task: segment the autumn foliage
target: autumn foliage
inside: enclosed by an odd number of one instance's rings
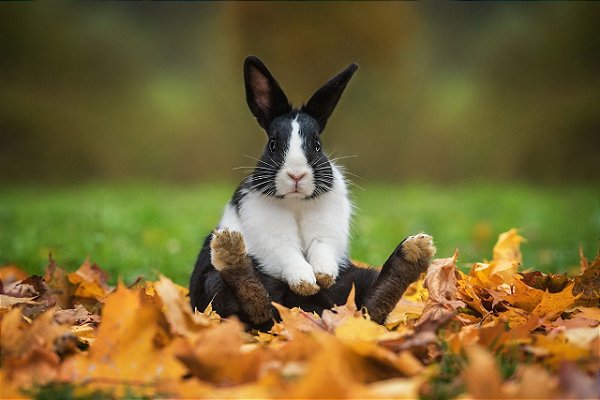
[[[490,262],[475,263],[467,274],[456,269],[457,256],[435,260],[422,280],[412,284],[382,327],[354,306],[352,292],[347,303],[326,311],[320,316],[276,305],[283,319],[268,332],[249,331],[235,318],[224,320],[212,309],[191,312],[185,289],[163,276],[156,282],[139,280],[129,286],[122,283],[110,288],[107,274],[94,264],[84,263],[77,271],[68,273],[51,261],[43,276],[28,276],[13,265],[0,268],[1,330],[1,398],[31,397],[45,390],[68,385],[76,396],[99,395],[117,398],[136,396],[168,398],[389,398],[393,397],[530,398],[595,398],[599,397],[600,357],[600,256],[590,263],[582,254],[580,273],[574,277],[521,271],[520,237],[515,229],[500,235]]]

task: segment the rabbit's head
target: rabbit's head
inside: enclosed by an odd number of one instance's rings
[[[321,135],[326,124],[348,82],[358,67],[355,63],[349,66],[316,91],[305,105],[299,109],[293,109],[282,89],[263,63],[256,57],[248,56],[244,64],[244,73],[247,104],[260,125],[266,131],[268,138],[264,152],[251,177],[252,188],[270,196],[281,198],[297,198],[301,199],[314,198],[329,191],[333,187],[334,175],[331,164],[321,146]]]

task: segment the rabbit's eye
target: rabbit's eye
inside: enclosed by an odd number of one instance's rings
[[[315,140],[314,148],[316,152],[319,152],[321,149],[321,145],[319,140]]]
[[[276,141],[273,139],[272,138],[269,142],[268,146],[270,151],[272,152],[275,151],[276,145]]]

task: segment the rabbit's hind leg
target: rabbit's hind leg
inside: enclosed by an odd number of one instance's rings
[[[373,321],[384,323],[387,316],[393,309],[409,285],[418,279],[421,273],[426,271],[431,262],[436,250],[431,236],[423,233],[408,237],[401,242],[383,266],[380,273],[375,282],[369,289],[365,297],[364,305]]]
[[[256,274],[252,260],[246,253],[246,248],[242,234],[238,232],[226,230],[214,231],[210,244],[211,250],[211,261],[213,265],[219,272],[223,280],[233,291],[243,312],[247,315],[251,322],[257,325],[270,321],[273,317],[271,299],[265,287]]]

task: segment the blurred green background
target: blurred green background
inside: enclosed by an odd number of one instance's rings
[[[51,250],[58,262],[74,268],[87,256],[115,273],[128,277],[140,272],[162,271],[184,283],[203,235],[218,221],[220,211],[243,174],[233,168],[254,163],[243,155],[259,156],[266,138],[245,106],[241,62],[250,53],[263,59],[296,105],[301,105],[322,83],[353,61],[361,64],[324,133],[323,144],[336,156],[353,156],[341,161],[361,188],[354,188],[357,210],[352,247],[354,257],[380,264],[398,241],[408,234],[422,229],[434,234],[444,256],[458,246],[466,262],[488,257],[497,234],[515,225],[530,239],[524,254],[528,266],[559,271],[576,264],[579,243],[590,257],[597,251],[600,234],[600,73],[600,3],[397,3],[393,2],[273,3],[236,2],[216,3],[0,3],[0,263],[14,262],[38,272]]]

